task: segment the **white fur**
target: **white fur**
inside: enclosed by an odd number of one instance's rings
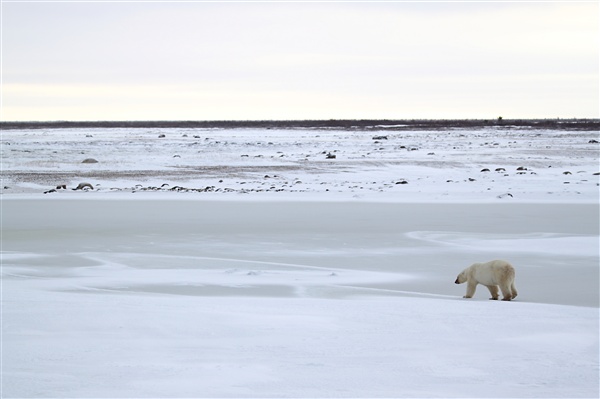
[[[514,284],[515,274],[515,270],[511,264],[502,260],[495,260],[483,263],[475,263],[461,272],[454,283],[458,284],[467,283],[467,291],[464,298],[470,298],[474,295],[477,285],[481,284],[486,286],[492,295],[491,299],[497,300],[499,295],[498,288],[502,292],[503,300],[509,301],[515,298],[518,294]]]

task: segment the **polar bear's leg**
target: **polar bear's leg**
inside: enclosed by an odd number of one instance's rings
[[[466,295],[462,298],[472,298],[475,293],[477,283],[472,281],[468,281],[467,284],[467,290]]]
[[[509,301],[514,298],[511,290],[511,285],[506,283],[500,285],[500,288],[503,295],[503,301]]]
[[[490,292],[492,297],[489,299],[493,300],[497,300],[499,296],[499,293],[498,286],[494,285],[488,285],[487,287]]]
[[[511,285],[512,299],[516,298],[518,294],[518,293],[514,284],[514,282],[512,282]]]

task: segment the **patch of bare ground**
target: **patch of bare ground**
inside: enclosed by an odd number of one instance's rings
[[[61,182],[78,179],[91,181],[96,180],[112,181],[129,180],[144,181],[158,177],[167,180],[185,180],[202,177],[229,178],[233,177],[244,178],[258,174],[279,173],[298,171],[310,172],[304,165],[256,166],[231,166],[221,165],[204,167],[192,166],[177,166],[168,171],[158,170],[98,171],[77,172],[51,171],[38,171],[34,172],[22,171],[7,171],[3,173],[5,179],[20,183],[31,183],[51,186]]]

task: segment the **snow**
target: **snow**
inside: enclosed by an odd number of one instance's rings
[[[101,192],[108,193],[173,190],[176,186],[188,189],[187,193],[229,199],[240,193],[280,200],[301,193],[303,199],[311,197],[321,200],[357,199],[381,201],[430,202],[483,201],[540,202],[598,202],[598,148],[596,131],[563,131],[497,128],[473,129],[455,129],[444,131],[385,131],[383,137],[375,131],[336,130],[220,129],[89,129],[55,129],[7,130],[2,132],[2,158],[4,170],[11,172],[4,176],[3,194],[41,193],[63,183],[71,187],[88,180]],[[90,157],[99,163],[87,164],[81,162]],[[208,192],[188,191],[209,188]],[[336,159],[326,159],[330,152]]]
[[[599,251],[598,146],[588,143],[598,132],[481,129],[421,132],[384,131],[388,139],[373,143],[378,132],[290,130],[67,129],[2,131],[2,151],[2,397],[143,397],[599,397]],[[471,263],[503,258],[516,265],[518,297],[512,302],[490,301],[486,287],[479,287],[473,299],[462,299],[467,287],[453,284],[457,274]],[[70,190],[82,182],[91,182],[95,190]],[[62,183],[69,188],[42,194]],[[80,164],[86,158],[98,159],[98,164]],[[216,187],[199,193],[188,188]],[[326,159],[323,152],[336,153],[336,159]],[[527,173],[518,175],[518,166],[528,167]]]

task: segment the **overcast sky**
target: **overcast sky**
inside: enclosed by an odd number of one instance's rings
[[[163,3],[31,2],[2,2],[2,120],[156,120],[434,118],[542,118],[599,117],[599,2],[351,3]]]

